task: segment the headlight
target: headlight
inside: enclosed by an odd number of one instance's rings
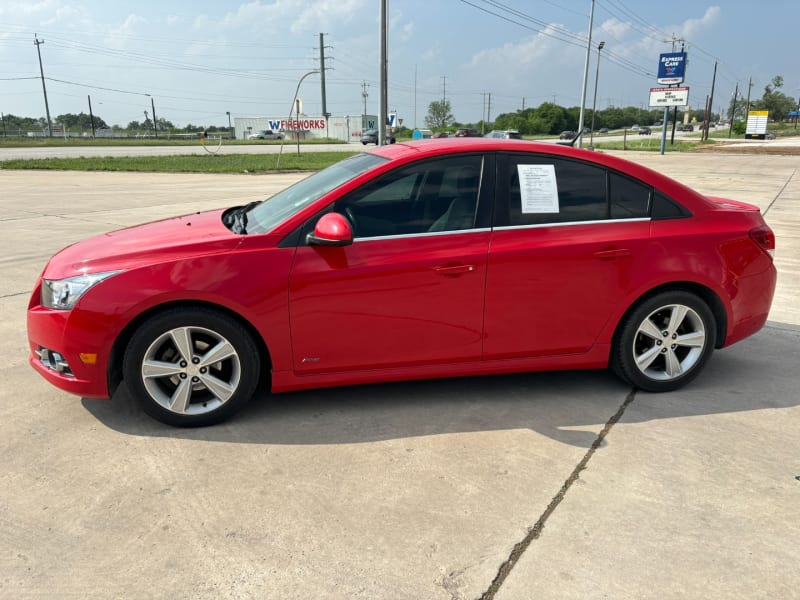
[[[81,275],[59,280],[53,280],[43,279],[41,293],[41,302],[42,306],[53,309],[70,310],[85,292],[95,284],[122,271],[113,271]]]

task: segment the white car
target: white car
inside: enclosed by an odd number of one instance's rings
[[[251,134],[246,138],[249,140],[279,140],[284,138],[285,134],[281,131],[265,130],[261,130]]]

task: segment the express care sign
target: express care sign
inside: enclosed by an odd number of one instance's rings
[[[657,78],[658,84],[679,84],[684,81],[684,77],[686,61],[686,52],[674,52],[672,53],[665,53],[660,55]]]

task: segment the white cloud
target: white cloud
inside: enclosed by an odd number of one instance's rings
[[[133,14],[128,15],[123,23],[110,29],[107,39],[108,45],[114,48],[119,49],[126,47],[129,41],[129,37],[140,33],[138,26],[147,22],[146,18]]]
[[[238,29],[263,30],[270,28],[274,31],[287,29],[293,33],[306,33],[325,32],[353,22],[363,11],[367,0],[280,0],[275,0],[271,3],[253,0],[240,5],[235,11],[226,13],[218,23],[204,15],[198,16],[194,22],[196,28],[218,27],[228,29]]]
[[[704,15],[699,19],[687,19],[680,28],[681,36],[691,39],[695,37],[699,32],[699,31],[708,27],[716,21],[721,12],[720,6],[711,6],[706,11]]]

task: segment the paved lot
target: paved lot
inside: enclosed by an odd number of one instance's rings
[[[298,176],[231,176],[0,172],[0,258],[5,285],[0,300],[0,401],[0,441],[0,598],[477,598],[486,592],[495,598],[798,598],[800,423],[797,366],[800,352],[800,157],[628,155],[696,187],[759,204],[778,235],[779,288],[769,326],[752,339],[715,354],[704,375],[687,389],[667,395],[634,394],[606,372],[555,373],[368,386],[263,397],[222,427],[188,431],[169,429],[139,414],[123,390],[111,401],[80,400],[51,388],[27,366],[24,315],[30,288],[50,253],[78,238],[145,220],[262,198]]]

